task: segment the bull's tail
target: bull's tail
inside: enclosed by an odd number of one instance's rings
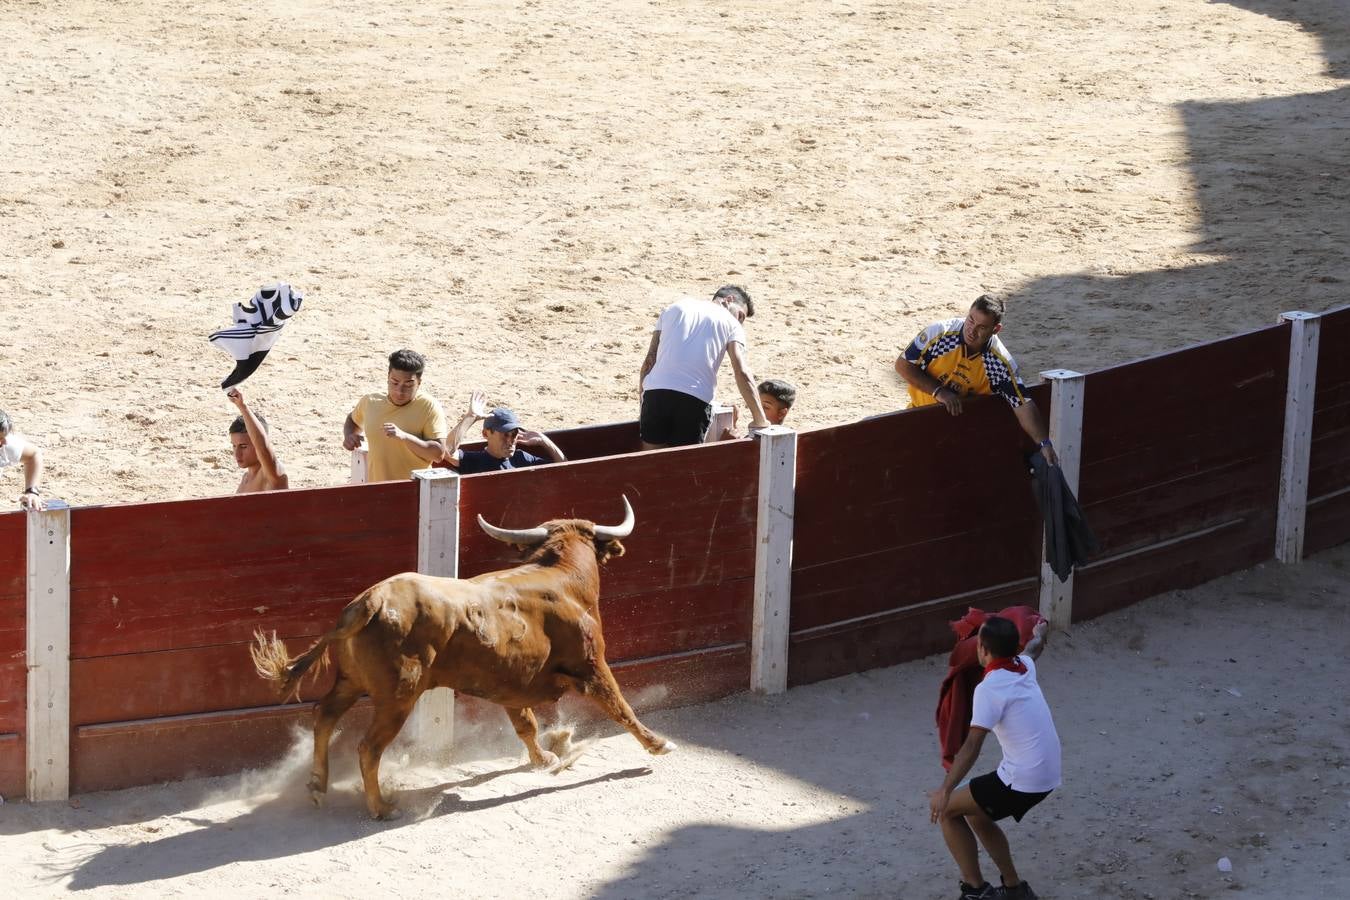
[[[380,611],[383,602],[373,598],[371,590],[367,590],[346,606],[335,628],[324,634],[307,650],[293,661],[283,642],[277,638],[275,631],[269,637],[260,630],[254,632],[255,643],[250,646],[250,654],[259,677],[276,685],[278,695],[284,700],[298,693],[302,679],[317,661],[316,678],[328,665],[328,645],[334,641],[346,639],[356,634]]]

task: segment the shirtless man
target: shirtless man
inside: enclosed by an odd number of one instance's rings
[[[227,396],[240,413],[228,429],[234,456],[239,468],[246,469],[235,493],[248,493],[289,488],[288,477],[278,460],[268,438],[266,421],[248,407],[241,392],[236,386],[227,391]]]

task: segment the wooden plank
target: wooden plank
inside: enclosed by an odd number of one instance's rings
[[[950,649],[955,641],[950,622],[961,617],[971,607],[994,611],[1016,604],[1035,604],[1039,590],[1037,579],[1032,577],[1004,586],[995,587],[981,593],[954,598],[947,602],[901,608],[860,621],[847,622],[794,632],[790,639],[789,686],[796,686],[916,659]]]
[[[269,707],[280,703],[273,686],[257,676],[245,643],[135,653],[73,660],[71,664],[72,699],[71,722],[75,726],[238,709]],[[331,665],[326,671],[302,684],[301,699],[307,701],[322,697],[333,684],[334,674]],[[290,654],[297,655],[311,645],[310,638],[298,638],[285,641]]]
[[[337,611],[358,593],[386,576],[413,569],[416,563],[417,488],[412,481],[236,496],[203,500],[78,509],[73,511],[72,651],[76,658],[247,641],[255,627],[276,630],[283,635],[315,634],[330,626]]]
[[[1168,542],[1160,548],[1090,565],[1078,571],[1079,602],[1075,604],[1074,621],[1079,621],[1119,609],[1163,592],[1188,588],[1271,559],[1275,511],[1271,508],[1227,526],[1220,526],[1190,539],[1184,536]]]
[[[1308,490],[1308,481],[1320,324],[1315,314],[1300,312],[1286,312],[1280,318],[1290,323],[1290,356],[1286,400],[1275,544],[1275,556],[1281,563],[1294,564],[1302,561]]]
[[[1080,492],[1079,476],[1081,467],[1082,421],[1085,398],[1085,378],[1080,372],[1054,368],[1041,374],[1052,383],[1053,408],[1050,412],[1048,434],[1058,459],[1058,465],[1068,491],[1076,498]],[[1074,578],[1072,570],[1063,581],[1054,572],[1048,559],[1049,553],[1047,543],[1043,538],[1039,604],[1040,613],[1054,628],[1066,628],[1071,619]]]
[[[1084,460],[1079,497],[1105,556],[1200,531],[1237,517],[1262,516],[1276,504],[1288,353],[1287,328],[1274,327],[1091,374],[1085,389],[1093,399],[1084,414]],[[1197,383],[1192,373],[1206,373]]]
[[[300,732],[300,740],[308,745],[313,704],[290,704],[256,710],[234,711],[75,728],[72,740],[72,789],[77,792],[112,790],[189,778],[227,774],[274,763],[286,754]],[[370,722],[369,701],[362,700],[343,718],[335,744],[345,753]]]
[[[547,431],[549,436],[563,452],[570,462],[616,455],[629,454],[639,451],[641,446],[638,421],[631,421]]]
[[[612,662],[706,648],[729,643],[749,642],[752,622],[753,578],[742,577],[661,594],[646,593],[606,599],[602,587],[601,612],[608,659]]]
[[[971,402],[961,417],[951,417],[941,408],[927,408],[873,418],[827,430],[803,433],[799,440],[798,455],[794,570],[895,546],[965,531],[973,520],[992,516],[1025,524],[1038,520],[1022,451],[1028,444],[1004,402],[991,397]]]
[[[24,729],[26,764],[26,797],[31,801],[66,800],[70,790],[70,650],[71,620],[70,591],[71,550],[70,541],[71,511],[65,507],[27,512],[27,546],[26,669],[26,724]]]
[[[1223,452],[1213,441],[1177,443],[1178,439],[1191,435],[1226,435],[1236,441],[1269,439],[1269,435],[1252,432],[1249,423],[1282,422],[1288,359],[1287,329],[1276,325],[1254,332],[1090,373],[1084,390],[1094,399],[1084,415],[1083,449],[1085,458],[1099,461],[1134,457],[1131,467],[1121,470],[1120,483],[1128,487],[1159,472],[1189,462],[1194,454]],[[1159,460],[1148,452],[1156,447],[1166,451]],[[1088,495],[1088,471],[1083,472],[1083,493]],[[1110,490],[1092,492],[1093,498],[1111,496]],[[1275,440],[1280,440],[1280,428],[1276,428]]]
[[[27,669],[23,652],[0,660],[0,733],[23,732],[26,726],[26,697]]]
[[[1350,342],[1350,306],[1324,314],[1321,319],[1321,333],[1309,466],[1309,507],[1307,513],[1304,550],[1308,554],[1350,541],[1350,466],[1350,355],[1339,351]]]
[[[0,797],[8,801],[24,795],[25,789],[25,764],[24,739],[22,734],[12,733],[0,733]]]
[[[1234,460],[1228,465],[1189,475],[1170,482],[1148,486],[1132,493],[1119,495],[1106,501],[1085,503],[1084,510],[1105,555],[1155,543],[1260,510],[1273,510],[1277,502],[1279,463],[1278,452],[1273,450],[1259,457]]]
[[[997,524],[923,544],[888,549],[860,557],[794,571],[791,628],[796,631],[923,602],[942,596],[963,593],[1036,575],[1039,569],[1039,534],[1033,523],[1015,532]],[[972,547],[983,548],[979,566],[969,565]]]
[[[788,638],[791,601],[791,574],[793,539],[796,433],[779,425],[759,431],[759,471],[756,532],[757,538],[752,616],[751,661],[752,690],[768,693],[780,693],[786,690]]]
[[[795,631],[879,612],[945,595],[961,593],[1034,575],[1038,567],[1041,529],[1023,453],[1032,449],[1004,402],[991,398],[971,403],[959,419],[935,408],[882,416],[823,432],[807,432],[799,440],[791,628]],[[984,548],[979,567],[968,565],[972,545]]]
[[[1305,543],[1304,548],[1307,556],[1350,541],[1350,488],[1346,488],[1343,492],[1327,496],[1310,504],[1307,515]]]
[[[414,471],[413,478],[419,485],[419,507],[417,571],[423,574],[446,578],[457,578],[458,572],[460,475],[456,472],[436,469]],[[455,693],[447,688],[432,688],[420,697],[400,736],[400,741],[416,743],[424,752],[448,756],[453,746]]]
[[[0,733],[22,733],[26,717],[26,671],[25,654],[26,636],[27,518],[24,512],[0,513]]]

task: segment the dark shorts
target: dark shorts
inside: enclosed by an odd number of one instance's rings
[[[694,396],[673,390],[654,389],[643,392],[640,420],[640,434],[643,441],[652,444],[679,446],[697,444],[703,441],[712,420],[712,406]]]
[[[996,821],[1011,816],[1019,823],[1025,814],[1049,795],[1050,791],[1029,793],[1014,790],[1002,782],[995,771],[971,780],[969,786],[974,801],[992,820]]]

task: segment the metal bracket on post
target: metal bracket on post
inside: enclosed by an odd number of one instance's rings
[[[26,667],[27,671],[26,758],[26,796],[31,801],[67,800],[70,792],[70,510],[66,507],[27,512]]]
[[[1314,400],[1320,337],[1320,315],[1293,310],[1280,314],[1280,321],[1291,323],[1289,363],[1276,529],[1275,558],[1282,563],[1294,564],[1302,561],[1306,517]]]
[[[759,444],[759,473],[756,530],[757,534],[751,652],[751,689],[757,692],[773,694],[785,692],[787,686],[791,577],[795,499],[796,431],[782,426],[769,426],[756,433]]]
[[[1049,435],[1059,459],[1059,465],[1068,487],[1076,496],[1079,488],[1084,390],[1085,378],[1082,373],[1064,369],[1053,369],[1041,373],[1042,377],[1052,383],[1052,393]],[[1047,561],[1043,539],[1039,608],[1040,614],[1056,629],[1066,629],[1071,622],[1074,579],[1072,572],[1066,581],[1060,582]]]
[[[419,484],[418,573],[451,578],[458,576],[459,509],[460,476],[454,470],[430,468],[412,471],[412,478]],[[446,762],[453,747],[454,692],[448,688],[434,688],[421,695],[402,732],[416,747],[417,753]]]

